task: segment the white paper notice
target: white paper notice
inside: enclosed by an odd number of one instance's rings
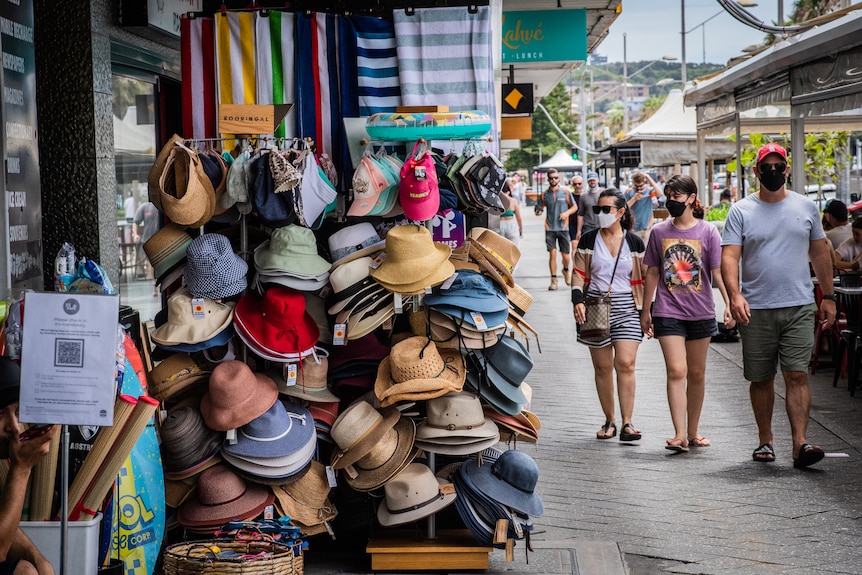
[[[116,365],[117,333],[119,299],[115,296],[74,294],[57,292],[33,293],[25,294],[25,305],[21,363],[20,420],[24,422],[58,424],[108,426],[113,422],[114,388]]]

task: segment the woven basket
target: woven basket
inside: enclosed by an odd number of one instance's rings
[[[210,540],[175,544],[168,547],[164,554],[164,575],[197,575],[201,574],[214,575],[242,574],[247,575],[303,575],[303,554],[300,550],[296,556],[293,547],[279,543],[255,541]],[[215,545],[222,551],[233,551],[239,554],[253,555],[263,552],[270,554],[265,558],[215,558],[212,549]]]

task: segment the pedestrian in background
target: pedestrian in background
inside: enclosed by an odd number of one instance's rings
[[[850,238],[844,241],[834,249],[833,258],[833,266],[838,269],[849,271],[856,271],[860,269],[860,258],[862,258],[862,219],[856,219],[851,226],[844,226],[850,228],[851,234]]]
[[[675,433],[673,438],[666,440],[666,449],[681,452],[689,451],[689,446],[706,447],[711,444],[698,430],[705,390],[705,374],[707,355],[711,337],[718,333],[712,285],[716,285],[725,302],[724,323],[731,329],[735,324],[730,312],[730,304],[721,275],[721,238],[715,226],[703,220],[704,210],[697,198],[698,189],[693,179],[683,175],[673,175],[665,185],[666,207],[672,219],[657,223],[652,229],[644,258],[647,271],[645,278],[645,302],[641,314],[641,328],[647,336],[658,338],[666,365],[668,402]],[[655,303],[649,306],[655,293]]]
[[[500,234],[511,241],[516,245],[519,245],[520,240],[523,236],[523,227],[520,210],[519,201],[512,196],[510,188],[508,184],[504,184],[500,197],[505,209],[505,210],[500,216]]]
[[[578,220],[578,234],[575,239],[578,240],[587,232],[599,228],[597,215],[593,212],[592,207],[597,205],[599,196],[602,189],[599,185],[598,173],[591,171],[587,173],[587,190],[581,194],[577,212]]]
[[[567,286],[571,284],[571,263],[570,259],[571,243],[568,230],[569,222],[569,217],[577,212],[578,206],[569,190],[561,186],[559,173],[554,169],[550,169],[548,173],[549,188],[540,196],[535,208],[535,215],[541,215],[546,208],[545,231],[546,247],[549,254],[549,266],[551,281],[548,290],[558,290],[557,263],[557,249],[562,255],[563,278]]]
[[[646,244],[649,236],[649,231],[653,223],[653,209],[658,207],[659,197],[663,195],[660,187],[649,175],[641,172],[635,172],[632,177],[632,184],[624,194],[634,219],[633,230]]]
[[[822,223],[827,237],[830,241],[835,250],[845,241],[852,237],[850,222],[848,220],[848,210],[845,203],[836,199],[832,199],[826,202],[822,217]]]
[[[595,436],[599,439],[609,439],[617,435],[614,399],[614,372],[616,376],[622,426],[620,430],[620,441],[633,441],[641,439],[641,432],[632,423],[636,384],[635,363],[638,348],[643,336],[638,311],[643,302],[643,241],[631,231],[631,216],[623,194],[614,188],[600,192],[597,205],[591,209],[597,215],[600,227],[582,234],[574,259],[574,271],[572,281],[572,298],[575,322],[582,324],[585,320],[584,297],[604,295],[610,290],[611,305],[610,318],[610,337],[600,342],[586,341],[578,337],[579,342],[589,347],[594,370],[596,387],[605,422]]]
[[[823,292],[820,308],[822,327],[828,330],[835,320],[836,308],[832,276],[832,262],[817,206],[806,197],[786,190],[785,183],[789,168],[785,148],[770,142],[758,150],[754,172],[760,184],[758,192],[732,204],[723,232],[721,270],[730,298],[732,315],[737,322],[742,340],[744,375],[750,382],[750,395],[760,443],[751,456],[757,462],[773,462],[775,458],[772,418],[775,395],[774,385],[776,365],[780,364],[786,388],[785,405],[792,433],[792,455],[794,467],[803,468],[818,463],[824,456],[823,448],[808,443],[806,437],[811,400],[807,372],[814,345],[814,328],[817,310],[809,266],[809,261]]]
[[[578,228],[580,217],[577,213],[569,218],[569,234],[571,242],[571,249],[573,255],[577,247],[579,232]],[[576,204],[580,207],[580,198],[583,192],[583,179],[581,175],[575,174],[572,179],[572,194]]]

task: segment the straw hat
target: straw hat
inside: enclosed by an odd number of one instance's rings
[[[454,350],[439,350],[434,342],[422,336],[417,336],[406,339],[392,347],[390,355],[381,362],[375,384],[374,391],[383,407],[389,406],[399,401],[429,399],[441,396],[451,391],[461,391],[466,377],[466,369],[460,353]]]
[[[235,304],[231,302],[221,302],[206,298],[200,304],[193,302],[193,298],[187,287],[181,287],[168,299],[167,316],[167,321],[151,333],[151,338],[155,343],[168,346],[180,344],[195,344],[209,340],[229,327],[233,316]]]
[[[366,401],[357,401],[340,414],[331,427],[330,434],[335,442],[339,449],[333,453],[332,464],[333,469],[341,469],[353,464],[371,451],[376,444],[387,432],[393,428],[400,418],[400,413],[395,407],[379,411]]]
[[[160,401],[165,401],[172,398],[178,398],[190,394],[198,389],[203,389],[210,376],[210,371],[204,369],[187,354],[183,353],[175,353],[159,363],[148,374],[148,390],[150,395]]]
[[[340,399],[329,390],[327,386],[328,357],[322,355],[317,357],[313,354],[305,357],[297,367],[295,381],[289,385],[286,378],[284,368],[269,374],[277,384],[280,393],[290,396],[299,398],[309,402],[320,402],[327,403],[340,401]]]
[[[246,481],[237,475],[224,465],[217,465],[201,473],[197,485],[197,493],[180,508],[177,519],[181,525],[191,527],[218,527],[234,519],[249,519],[257,516],[274,501],[274,496],[269,489]]]
[[[427,228],[416,225],[404,225],[396,227],[389,231],[386,237],[386,258],[378,268],[371,270],[370,275],[388,290],[405,294],[421,291],[426,287],[433,286],[441,283],[454,273],[454,267],[448,259],[451,253],[451,248],[434,242]]]
[[[162,173],[164,172],[168,157],[171,151],[176,148],[178,143],[183,144],[183,138],[176,134],[173,134],[160,151],[149,172],[148,177],[148,200],[155,205],[158,210],[163,211],[160,201],[159,186],[159,179]]]
[[[465,392],[457,392],[428,400],[426,404],[426,419],[419,425],[416,436],[416,446],[427,451],[451,455],[467,455],[481,451],[496,444],[499,440],[499,431],[493,421],[485,416],[478,396]]]
[[[370,452],[353,464],[357,473],[356,477],[346,476],[346,482],[354,489],[358,491],[371,491],[381,487],[418,456],[419,450],[414,447],[414,441],[416,433],[416,426],[412,419],[405,417],[401,417],[393,428],[388,431],[373,447]]]
[[[516,283],[515,285],[510,287],[507,294],[510,306],[513,308],[516,313],[522,316],[530,309],[533,301],[533,296],[526,290]]]
[[[308,536],[327,531],[322,523],[334,520],[338,512],[329,499],[330,488],[324,465],[316,461],[312,461],[310,469],[302,478],[292,483],[273,487],[276,508],[281,515],[290,517],[292,523],[296,523],[302,528],[302,532]]]
[[[520,250],[513,242],[494,232],[485,228],[472,228],[470,239],[470,254],[485,274],[486,273],[508,293],[509,288],[515,285],[513,274],[514,269],[520,259]]]
[[[196,486],[196,481],[192,479],[168,479],[166,478],[164,482],[165,488],[165,502],[167,506],[173,509],[179,508],[194,493]]]
[[[457,497],[453,488],[450,493],[445,493],[440,489],[440,485],[448,483],[445,479],[438,479],[427,465],[416,463],[411,463],[397,476],[388,482],[384,487],[385,497],[378,507],[377,518],[381,525],[386,527],[408,523],[427,517],[443,509],[454,502]]]
[[[187,255],[186,250],[193,240],[191,236],[180,226],[173,223],[169,223],[157,231],[142,247],[153,269],[154,275],[159,281],[170,271],[186,260]]]
[[[278,390],[274,380],[262,374],[253,373],[247,365],[237,360],[220,363],[214,370],[210,378],[209,389],[201,399],[201,413],[207,426],[218,431],[225,431],[243,426],[266,412],[278,400]]]
[[[212,218],[215,207],[215,191],[210,180],[206,175],[198,154],[183,146],[176,146],[169,152],[164,169],[159,177],[157,187],[161,209],[170,220],[180,225],[196,228],[206,223]]]

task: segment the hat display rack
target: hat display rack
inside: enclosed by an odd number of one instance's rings
[[[148,375],[152,395],[163,403],[159,425],[166,476],[166,500],[176,511],[174,522],[188,535],[211,535],[231,520],[252,520],[266,510],[294,518],[305,536],[332,532],[338,514],[328,496],[335,485],[378,496],[376,520],[384,529],[426,520],[425,541],[416,549],[415,534],[383,529],[368,544],[373,569],[488,568],[488,552],[526,538],[537,513],[535,483],[517,489],[530,491],[533,506],[525,510],[494,499],[507,490],[483,480],[499,453],[471,458],[503,442],[536,442],[541,423],[526,410],[532,393],[526,380],[533,363],[528,350],[535,331],[522,319],[533,299],[511,277],[521,253],[514,244],[490,230],[474,226],[464,244],[455,250],[432,239],[431,220],[442,209],[459,209],[470,215],[501,211],[499,196],[505,174],[498,159],[484,150],[478,135],[468,137],[462,151],[439,157],[420,134],[406,163],[370,141],[352,180],[350,207],[343,206],[333,184],[340,174],[315,155],[311,139],[254,137],[248,129],[243,136],[186,140],[174,135],[159,153],[149,177],[151,200],[170,222],[144,246],[167,301],[150,336],[158,364]],[[473,537],[436,528],[436,513],[463,498],[458,514]],[[480,469],[480,479],[437,471],[437,454]],[[302,539],[292,541],[301,570]],[[215,150],[236,143],[233,155]],[[227,234],[238,233],[236,252]],[[487,538],[489,521],[497,532]]]

